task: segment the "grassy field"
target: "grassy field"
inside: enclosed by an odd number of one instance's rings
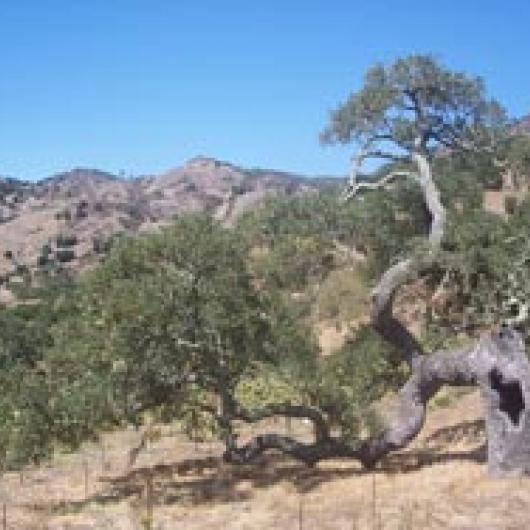
[[[30,529],[77,530],[93,528],[100,529],[285,529],[323,530],[328,529],[521,529],[530,528],[530,479],[491,480],[486,474],[483,426],[478,393],[469,393],[452,406],[431,410],[423,434],[410,448],[387,458],[374,472],[366,472],[353,461],[329,461],[309,469],[289,459],[272,455],[251,466],[234,467],[223,464],[219,457],[221,448],[213,443],[193,444],[168,429],[142,453],[132,469],[127,466],[127,451],[138,442],[139,434],[133,430],[106,434],[101,443],[88,445],[75,454],[59,454],[49,465],[4,475],[0,483],[1,502],[5,504],[7,529]],[[307,427],[293,422],[291,429],[298,436],[308,436]],[[282,422],[272,427],[286,429]]]

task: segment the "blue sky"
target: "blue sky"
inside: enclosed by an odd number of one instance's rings
[[[375,61],[387,61],[412,52],[431,52],[452,67],[484,76],[490,93],[504,103],[513,117],[530,111],[530,1],[461,0],[444,2],[372,0],[364,2],[337,0],[318,1],[166,0],[0,0],[0,174],[34,180],[77,165],[135,174],[157,173],[178,165],[200,153],[252,167],[271,167],[313,174],[338,174],[346,172],[351,149],[319,146],[318,137],[330,110],[361,84],[363,71]]]

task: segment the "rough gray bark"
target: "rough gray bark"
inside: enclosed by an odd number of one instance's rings
[[[478,350],[474,359],[477,370],[477,377],[484,401],[488,444],[488,466],[490,473],[497,476],[530,474],[530,369],[523,340],[519,334],[510,330],[503,330],[493,342],[493,348]]]

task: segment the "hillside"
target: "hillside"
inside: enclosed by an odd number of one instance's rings
[[[130,179],[124,179],[103,171],[81,168],[58,174],[37,183],[31,183],[5,178],[0,180],[0,273],[5,279],[18,270],[46,265],[54,261],[62,261],[68,268],[81,269],[95,262],[98,253],[104,251],[113,236],[153,230],[184,213],[198,210],[211,212],[216,218],[229,223],[244,210],[271,194],[293,194],[313,191],[334,181],[330,179],[309,178],[289,173],[270,170],[250,170],[211,158],[196,157],[182,166],[159,175]]]
[[[530,134],[530,114],[524,116],[518,120],[517,121],[513,130],[517,133]]]

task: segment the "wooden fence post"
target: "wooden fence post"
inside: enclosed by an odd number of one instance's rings
[[[84,482],[84,486],[85,498],[89,497],[88,496],[89,488],[89,477],[88,464],[86,458],[83,462]]]
[[[299,502],[299,512],[298,514],[299,530],[303,530],[303,495],[300,495]]]
[[[151,530],[153,525],[153,480],[152,471],[153,470],[149,469],[146,476],[146,486],[145,490],[146,502],[146,529]]]

